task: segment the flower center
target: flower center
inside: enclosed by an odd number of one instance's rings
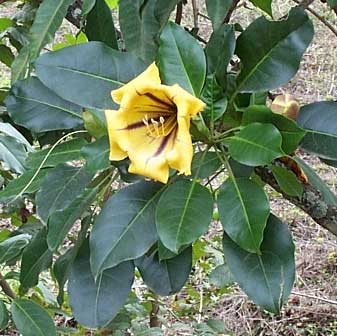
[[[142,121],[145,125],[147,129],[147,134],[151,137],[158,138],[166,136],[172,132],[172,131],[175,127],[177,123],[176,116],[177,115],[173,114],[168,117],[166,116],[167,117],[160,116],[156,118],[151,118],[149,119],[147,114],[142,120]]]

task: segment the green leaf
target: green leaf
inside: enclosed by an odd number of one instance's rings
[[[327,0],[328,5],[333,9],[336,7],[337,7],[337,0]]]
[[[96,0],[83,0],[81,15],[84,16],[88,14],[92,9],[95,6]]]
[[[230,61],[233,56],[236,42],[234,26],[230,25],[223,25],[223,26],[214,31],[211,36],[206,46],[205,51],[207,59],[208,73],[215,73],[216,78],[221,85],[225,87],[226,82],[226,78],[227,68]],[[215,0],[208,0],[213,2]]]
[[[108,5],[110,9],[114,9],[114,8],[118,7],[119,0],[105,0]]]
[[[337,199],[336,195],[332,192],[323,180],[318,176],[314,170],[301,159],[297,157],[292,157],[293,160],[297,162],[307,177],[309,181],[310,184],[320,191],[321,194],[323,199],[328,205],[337,206]]]
[[[227,264],[223,264],[219,265],[215,268],[212,271],[209,275],[209,282],[218,288],[224,288],[228,287],[233,284],[234,280],[232,275],[229,270]]]
[[[28,151],[33,151],[33,149],[31,145],[19,131],[9,123],[6,123],[0,122],[0,132],[4,133],[6,135],[10,136],[14,138],[19,142],[23,144],[24,144]]]
[[[0,161],[4,161],[3,162],[7,168],[15,172],[20,174],[25,171],[24,163],[26,159],[27,153],[24,145],[16,140],[15,138],[8,136],[0,134]]]
[[[204,83],[206,72],[206,59],[203,51],[196,39],[194,38],[180,26],[171,22],[169,22],[164,28],[160,37],[160,45],[158,55],[159,66],[161,77],[164,83],[168,85],[172,85],[177,83],[182,87],[195,96],[199,96]]]
[[[86,170],[89,172],[95,173],[98,171],[106,169],[110,167],[111,165],[109,158],[110,149],[109,144],[108,137],[105,136],[87,145],[82,148],[81,153],[83,157],[86,161]]]
[[[202,114],[203,118],[212,123],[222,117],[227,107],[227,97],[224,96],[223,89],[217,82],[215,74],[207,76],[206,80],[205,85],[202,92],[202,100],[206,103],[206,107],[204,109]]]
[[[2,32],[6,30],[7,28],[11,27],[13,22],[12,21],[10,18],[2,17],[4,18],[0,18],[0,32]]]
[[[194,153],[191,169],[191,178],[196,177],[200,179],[204,179],[214,174],[221,166],[221,162],[218,157],[218,155],[214,152],[209,151],[205,154],[204,152],[199,152],[195,154]],[[203,160],[201,159],[204,158]]]
[[[143,255],[158,239],[155,224],[155,207],[159,195],[162,190],[162,185],[158,183],[141,182],[130,186],[123,189],[111,197],[105,204],[96,219],[90,236],[91,266],[93,274],[97,277],[100,273],[106,269],[117,265],[124,261],[135,259]]]
[[[30,51],[28,45],[25,45],[20,51],[18,55],[14,60],[11,67],[11,83],[15,83],[17,80],[21,80],[24,79],[27,74],[28,70],[29,56]]]
[[[158,234],[163,245],[173,252],[178,254],[183,246],[190,244],[206,232],[212,219],[213,207],[213,199],[208,189],[195,182],[185,180],[173,183],[168,186],[161,196],[156,209],[156,223]]]
[[[89,188],[85,190],[68,205],[66,209],[57,210],[51,214],[48,220],[48,229],[47,240],[48,246],[51,251],[55,251],[63,241],[77,219],[84,213],[94,200],[99,188]]]
[[[86,24],[85,28],[85,32],[90,42],[91,41],[100,41],[113,48],[118,50],[118,46],[114,24],[112,16],[110,9],[105,0],[96,0],[94,7],[92,9],[87,16]]]
[[[84,107],[101,109],[112,108],[115,106],[111,98],[111,91],[118,88],[132,79],[144,70],[144,66],[142,62],[134,56],[128,53],[120,52],[110,48],[101,42],[90,42],[69,47],[57,51],[44,54],[38,58],[35,64],[38,77],[44,84],[62,98]]]
[[[248,92],[265,91],[274,89],[286,83],[294,76],[297,71],[304,52],[312,40],[314,32],[312,23],[303,9],[296,7],[291,10],[286,20],[274,22],[268,21],[265,17],[261,17],[253,22],[240,36],[237,41],[236,53],[240,57],[242,64],[242,69],[237,79],[237,87],[236,92]]]
[[[225,19],[230,9],[233,4],[233,0],[206,0],[206,6],[208,15],[211,19],[213,28],[214,31],[221,27],[224,23],[224,19]]]
[[[31,181],[37,170],[28,170],[16,179],[11,180],[4,190],[0,190],[0,202],[4,202],[9,200],[12,198],[17,196]],[[33,181],[25,191],[24,194],[32,194],[38,190],[42,180],[48,174],[48,169],[41,169],[36,176]]]
[[[47,233],[47,229],[43,227],[36,235],[26,247],[23,252],[21,264],[20,275],[20,293],[24,293],[28,288],[32,288],[38,284],[39,276],[40,273],[48,268],[52,262],[52,252],[48,248],[46,239]]]
[[[54,167],[59,164],[81,159],[81,148],[88,143],[82,138],[75,138],[57,145],[49,155],[44,163],[42,167]],[[41,164],[50,150],[50,148],[45,149],[41,150],[29,154],[27,159],[25,163],[28,168],[38,168]]]
[[[14,322],[16,326],[19,330],[22,336],[56,336],[56,332],[53,320],[51,318],[47,312],[41,306],[34,302],[30,300],[24,299],[17,299],[12,301],[12,315]]]
[[[246,178],[231,179],[229,177],[221,187],[217,202],[219,210],[219,214],[220,220],[225,231],[233,241],[242,248],[250,252],[260,253],[260,246],[263,239],[263,232],[265,228],[270,211],[268,198],[263,189],[254,182]]]
[[[9,67],[11,67],[11,65],[15,57],[10,48],[2,44],[0,44],[0,61]]]
[[[83,124],[80,106],[74,104],[64,100],[46,87],[35,77],[31,77],[23,81],[19,81],[14,84],[11,89],[10,94],[5,101],[7,108],[9,114],[16,124],[23,126],[36,133],[47,131],[62,129],[68,129],[77,127]]]
[[[278,184],[282,190],[283,191],[290,196],[297,197],[301,199],[303,192],[303,186],[298,180],[295,174],[287,169],[279,166],[272,166],[272,172]]]
[[[6,307],[3,301],[1,299],[0,301],[0,330],[2,330],[6,328],[8,324],[9,320],[9,315]]]
[[[260,106],[255,105],[250,106],[244,111],[242,119],[242,125],[247,125],[254,122],[266,123],[270,123],[276,126],[280,132],[282,136],[282,148],[284,152],[289,154],[296,150],[300,142],[305,135],[305,131],[299,127],[297,125],[293,120],[287,118],[281,114],[273,113],[270,109],[265,106]]]
[[[174,257],[178,255],[174,253],[165,247],[159,239],[158,244],[158,258],[160,262],[164,260],[173,258]]]
[[[114,318],[127,299],[128,293],[130,292],[134,277],[134,266],[132,261],[126,261],[113,268],[106,269],[99,275],[96,281],[91,273],[89,260],[90,260],[89,244],[87,240],[82,247],[72,266],[69,278],[68,288],[69,294],[69,302],[77,321],[83,325],[92,328],[102,327]]]
[[[276,127],[270,124],[255,123],[251,123],[234,136],[228,139],[230,155],[237,161],[248,166],[256,166],[268,164],[276,158],[284,155],[284,154],[281,148],[282,140],[282,136]]]
[[[81,167],[68,166],[64,164],[57,165],[57,167],[50,171],[46,178],[44,179],[36,196],[36,200],[37,214],[44,223],[47,223],[49,217],[58,210],[65,210],[76,198],[79,195],[83,192],[94,175],[88,173],[83,166]]]
[[[158,252],[154,251],[150,256],[144,256],[136,260],[135,265],[139,270],[144,281],[149,288],[158,295],[165,296],[171,295],[179,292],[187,280],[192,268],[192,247],[190,246],[185,249],[178,255],[172,258],[160,261],[158,258]]]
[[[0,243],[0,264],[1,264],[10,260],[13,259],[19,255],[24,247],[29,243],[31,236],[28,234],[20,234],[9,238],[5,240]]]
[[[238,246],[225,234],[223,241],[224,253],[231,272],[240,286],[253,301],[264,309],[277,314],[290,293],[294,282],[295,276],[294,247],[291,235],[286,225],[282,224],[280,220],[275,216],[271,215],[265,230],[263,242],[261,246],[261,255],[246,252]]]
[[[107,129],[105,117],[103,114],[104,121],[102,120],[100,116],[100,111],[102,110],[85,110],[83,113],[83,117],[85,129],[89,132],[90,136],[91,135],[97,139],[105,135],[107,135]],[[104,111],[102,111],[103,113],[104,115]]]
[[[327,102],[318,102],[303,106],[300,111],[297,121],[299,125],[307,131],[305,136],[301,143],[301,147],[308,152],[321,156],[320,157],[332,160],[337,160],[337,102]]]
[[[41,50],[45,45],[53,40],[54,36],[67,12],[68,7],[74,1],[70,0],[61,0],[57,1],[51,0],[44,0],[37,10],[33,24],[30,30],[29,44],[30,54],[30,60],[35,59],[39,54]]]
[[[272,0],[250,0],[254,5],[262,10],[268,14],[272,17]]]

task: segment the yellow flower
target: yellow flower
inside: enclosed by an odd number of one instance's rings
[[[202,101],[193,96],[176,84],[172,86],[161,85],[158,67],[153,63],[140,75],[119,89],[112,91],[112,98],[120,106],[119,110],[105,110],[107,121],[110,145],[110,160],[119,161],[129,157],[130,161],[129,172],[142,175],[164,183],[168,180],[170,167],[179,171],[180,174],[190,175],[193,152],[191,137],[189,132],[190,124],[190,119],[203,109],[205,105]]]

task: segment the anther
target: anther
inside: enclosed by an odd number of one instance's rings
[[[164,125],[165,120],[161,115],[159,119],[159,120],[161,124],[162,135],[164,136],[165,132]]]
[[[159,127],[158,126],[158,122],[152,118],[151,117],[151,121],[152,125],[153,125],[158,137],[160,137]]]

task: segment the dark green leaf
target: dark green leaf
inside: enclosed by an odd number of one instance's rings
[[[211,284],[212,284],[218,288],[224,288],[229,286],[233,284],[234,280],[232,275],[229,270],[227,265],[226,264],[222,264],[217,266],[217,267],[213,269],[209,276],[209,280]]]
[[[14,172],[21,174],[25,171],[24,163],[26,159],[27,155],[26,149],[24,145],[16,140],[15,138],[8,136],[0,134],[0,161],[2,161],[6,167]]]
[[[52,261],[52,252],[48,248],[47,242],[46,240],[47,232],[46,228],[42,228],[24,250],[22,257],[20,275],[20,292],[25,292],[29,288],[36,286],[38,284],[39,274],[43,271],[49,267]]]
[[[158,241],[158,257],[160,262],[164,260],[173,258],[174,257],[178,255],[174,253],[168,249],[163,245],[161,241]]]
[[[58,247],[63,241],[77,219],[86,211],[93,201],[98,191],[98,188],[89,188],[85,190],[67,206],[67,208],[53,212],[50,216],[48,220],[48,229],[47,240],[48,246],[50,250],[55,251]]]
[[[75,167],[61,164],[49,172],[48,176],[44,179],[36,196],[36,201],[37,213],[42,221],[46,224],[50,215],[51,215],[58,210],[65,210],[76,198],[79,195],[83,192],[90,181],[93,175],[86,172],[85,167]]]
[[[275,178],[278,184],[282,190],[283,191],[290,196],[301,198],[302,197],[303,189],[301,182],[299,182],[295,174],[287,169],[279,166],[272,166],[272,171]]]
[[[5,240],[0,243],[0,264],[8,261],[18,256],[21,252],[24,247],[29,243],[31,236],[27,234],[20,234],[9,238]]]
[[[244,165],[238,162],[231,158],[230,158],[229,162],[234,175],[237,178],[244,177],[249,178],[252,174],[254,170],[254,168],[253,167]]]
[[[216,77],[218,81],[221,85],[225,86],[226,80],[227,67],[234,53],[236,41],[234,27],[230,25],[224,25],[213,32],[207,45],[205,51],[207,57],[208,73],[215,73]],[[215,0],[208,0],[213,2]]]
[[[11,82],[13,83],[17,81],[17,80],[21,80],[24,79],[28,71],[29,55],[30,51],[28,45],[25,45],[20,51],[18,55],[14,60],[11,67]]]
[[[270,123],[276,126],[280,132],[282,136],[282,148],[284,152],[289,154],[296,150],[300,142],[305,134],[305,131],[296,125],[296,123],[292,120],[287,118],[281,114],[273,113],[270,109],[265,106],[250,106],[244,111],[242,121],[242,125],[247,125],[254,122]]]
[[[48,43],[52,41],[55,33],[61,24],[63,19],[67,12],[68,7],[74,0],[61,0],[57,1],[53,0],[44,0],[37,10],[35,18],[32,26],[30,30],[29,44],[30,54],[30,59],[32,60],[36,58],[39,54],[42,48]]]
[[[235,92],[248,92],[265,91],[276,88],[288,82],[294,76],[297,71],[304,52],[311,41],[313,36],[313,26],[307,15],[302,8],[296,7],[291,10],[287,19],[275,22],[269,21],[263,16],[253,22],[240,36],[237,41],[236,53],[240,57],[243,67],[238,77],[237,81],[238,87]]]
[[[272,9],[271,4],[272,6],[272,0],[250,0],[254,5],[262,10],[268,14],[272,17]]]
[[[136,266],[139,270],[144,281],[149,288],[157,294],[164,296],[172,295],[180,291],[186,282],[191,271],[192,263],[192,247],[190,246],[182,251],[179,255],[169,259],[159,261],[157,252],[155,251],[149,256],[143,256],[135,261]]]
[[[17,299],[12,302],[12,315],[14,322],[16,326],[19,330],[22,336],[56,336],[56,332],[55,327],[53,321],[47,312],[41,306],[34,302],[30,300],[24,299]]]
[[[134,266],[132,261],[126,261],[113,268],[106,269],[99,275],[96,281],[91,273],[89,260],[90,260],[89,244],[87,240],[83,245],[71,268],[68,287],[69,295],[69,301],[76,319],[83,325],[93,328],[102,327],[114,318],[126,300],[129,292],[130,292],[134,277]]]
[[[240,132],[226,141],[229,143],[229,153],[236,161],[249,166],[255,166],[268,164],[273,160],[284,155],[284,154],[281,148],[282,140],[282,136],[276,127],[271,124],[251,123],[240,131]]]
[[[286,225],[282,224],[277,217],[270,215],[265,231],[263,242],[261,246],[261,255],[246,252],[238,246],[225,234],[223,242],[225,257],[231,272],[240,286],[253,301],[264,309],[274,313],[279,313],[281,306],[285,302],[291,291],[295,277],[294,246],[291,235]]]
[[[33,148],[23,135],[13,126],[9,123],[6,123],[0,122],[0,132],[5,134],[14,138],[19,142],[23,144],[24,144],[28,151],[33,151]]]
[[[86,161],[86,170],[89,172],[95,173],[100,170],[103,170],[110,167],[109,155],[110,151],[109,143],[108,138],[105,136],[87,145],[82,148],[81,153],[83,157]]]
[[[169,22],[162,31],[160,38],[160,44],[158,57],[161,76],[165,84],[172,85],[177,83],[182,87],[195,96],[199,96],[204,83],[206,72],[206,61],[204,53],[197,41],[187,32],[181,27],[171,22]]]
[[[208,189],[202,186],[198,183],[185,180],[176,182],[168,186],[161,196],[156,209],[156,223],[158,234],[163,245],[175,253],[179,253],[183,246],[190,244],[206,232],[212,219],[213,207],[213,199]]]
[[[94,7],[92,9],[87,16],[85,31],[89,41],[100,41],[113,48],[118,50],[118,46],[117,42],[115,29],[113,20],[110,9],[105,0],[96,0]]]
[[[115,106],[112,101],[110,93],[135,77],[144,70],[144,66],[142,62],[134,56],[124,52],[122,53],[110,48],[101,42],[91,42],[69,47],[54,52],[46,53],[39,57],[35,63],[38,76],[43,83],[62,98],[85,107],[101,109],[112,108]]]
[[[225,19],[230,9],[233,4],[233,0],[206,0],[206,5],[208,14],[212,21],[213,29],[214,31],[221,27],[221,25],[223,25]]]
[[[5,101],[9,114],[16,124],[23,126],[36,133],[53,130],[74,128],[82,125],[83,121],[81,115],[81,107],[62,99],[46,87],[35,77],[30,77],[29,79],[17,82],[13,85],[9,95]]]
[[[154,12],[155,16],[159,23],[162,29],[169,19],[171,13],[179,2],[181,0],[167,0],[164,2],[160,0],[156,2]]]
[[[316,154],[323,158],[337,160],[337,102],[326,102],[318,102],[307,105],[301,108],[297,121],[299,125],[307,131],[305,136],[301,143],[302,148],[311,153]]]
[[[111,197],[105,204],[96,219],[90,236],[91,266],[93,273],[96,277],[103,271],[108,268],[115,266],[126,260],[131,260],[142,256],[158,239],[155,224],[155,207],[159,195],[162,189],[162,185],[157,183],[141,182],[123,189]]]
[[[221,166],[221,162],[215,152],[208,151],[206,154],[203,152],[199,152],[194,155],[191,168],[191,177],[195,177],[197,173],[197,175],[198,179],[204,179],[210,176],[216,172]],[[204,158],[203,160],[202,162],[202,158]]]
[[[59,164],[81,159],[81,148],[88,143],[82,138],[76,138],[71,140],[64,142],[56,146],[53,150],[48,156],[42,167],[54,167]],[[25,163],[28,168],[38,168],[41,164],[50,150],[50,148],[42,150],[29,154],[27,159]]]
[[[1,299],[0,304],[0,330],[2,330],[6,328],[8,324],[9,320],[9,315],[6,307],[3,301]]]
[[[10,48],[2,44],[0,44],[0,61],[9,67],[11,67],[11,65],[15,57]]]
[[[217,201],[219,212],[220,220],[226,232],[232,240],[242,248],[248,251],[258,253],[260,252],[260,246],[263,239],[263,232],[265,228],[270,211],[268,198],[264,190],[255,183],[247,178],[230,179],[229,177],[221,187]]]
[[[81,15],[84,16],[88,14],[92,9],[95,5],[96,0],[83,0]]]
[[[327,0],[328,5],[333,9],[336,7],[337,7],[337,0]]]

